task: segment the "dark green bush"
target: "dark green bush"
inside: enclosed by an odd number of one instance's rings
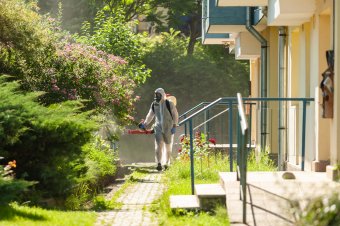
[[[97,129],[96,122],[90,118],[89,112],[80,112],[82,105],[78,102],[74,101],[70,101],[45,107],[40,105],[35,101],[41,93],[31,93],[23,94],[17,91],[19,85],[15,82],[8,83],[4,82],[4,78],[0,77],[0,111],[0,155],[10,159],[15,159],[20,166],[16,172],[17,177],[39,182],[35,187],[38,191],[42,191],[44,196],[62,196],[67,195],[75,184],[78,178],[87,173],[86,170],[78,170],[85,162],[82,150],[82,146],[87,143],[92,139],[92,133]]]
[[[15,201],[19,200],[20,195],[30,186],[34,184],[34,182],[27,182],[29,181],[15,179],[15,175],[14,170],[16,167],[16,161],[15,160],[8,162],[6,166],[0,165],[0,205],[6,205],[13,201]],[[0,160],[4,158],[0,157]]]
[[[96,135],[92,141],[87,144],[83,146],[83,157],[85,161],[84,164],[79,164],[77,169],[81,172],[85,172],[77,180],[77,185],[72,188],[71,195],[67,197],[65,205],[68,209],[77,210],[87,208],[86,204],[93,198],[107,185],[108,181],[112,181],[112,177],[115,175],[117,168],[118,153],[110,147],[111,146],[98,135]]]
[[[114,175],[116,171],[116,162],[118,159],[118,154],[112,149],[110,147],[107,143],[98,136],[97,136],[93,142],[86,144],[83,148],[85,155],[85,159],[86,167],[88,168],[86,176],[86,180],[92,182],[96,182],[105,177]]]

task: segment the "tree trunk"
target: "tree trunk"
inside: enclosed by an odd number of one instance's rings
[[[196,40],[200,35],[200,17],[197,15],[193,15],[189,23],[190,32],[190,36],[189,41],[187,48],[187,55],[192,55],[194,52],[194,48],[197,40]]]

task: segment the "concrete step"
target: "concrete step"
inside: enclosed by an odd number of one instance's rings
[[[237,181],[237,177],[236,172],[219,172],[220,183],[222,187],[226,192],[227,190],[228,189],[226,185],[228,182],[232,182]]]
[[[202,198],[206,198],[222,197],[220,196],[224,197],[226,193],[222,186],[219,184],[196,184],[195,187],[195,193],[199,198],[204,197]]]
[[[195,193],[198,197],[200,201],[201,210],[202,209],[206,210],[210,210],[212,209],[217,205],[221,205],[225,206],[226,204],[226,194],[224,190],[220,184],[196,184],[195,187]]]
[[[195,195],[171,195],[170,198],[170,208],[173,209],[199,209],[200,207],[200,202],[197,196]]]

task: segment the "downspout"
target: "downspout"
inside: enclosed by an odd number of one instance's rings
[[[278,86],[279,90],[278,95],[279,98],[283,98],[285,93],[284,91],[285,85],[284,81],[285,83],[284,77],[285,73],[284,56],[285,56],[284,52],[285,48],[286,36],[285,27],[279,27],[279,33],[278,54],[279,67],[278,76]],[[285,118],[285,102],[283,101],[279,101],[279,124],[278,151],[278,168],[280,171],[284,170],[285,151],[285,135],[286,131]]]
[[[333,45],[332,47],[335,55],[335,3],[336,5],[335,0],[333,0],[333,22],[332,20],[333,24],[332,23],[333,27]]]
[[[261,93],[260,91],[261,98],[266,98],[267,96],[267,45],[267,41],[251,24],[251,12],[250,7],[246,7],[246,28],[261,44],[261,74],[260,78],[261,88]],[[267,133],[266,129],[267,125],[267,102],[262,100],[261,105],[261,148],[264,149],[266,145],[266,139]]]

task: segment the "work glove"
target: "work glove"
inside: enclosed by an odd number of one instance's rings
[[[171,134],[175,134],[176,130],[176,127],[173,127],[171,130]]]
[[[146,128],[144,123],[142,122],[138,124],[138,127],[141,129],[145,130]]]

